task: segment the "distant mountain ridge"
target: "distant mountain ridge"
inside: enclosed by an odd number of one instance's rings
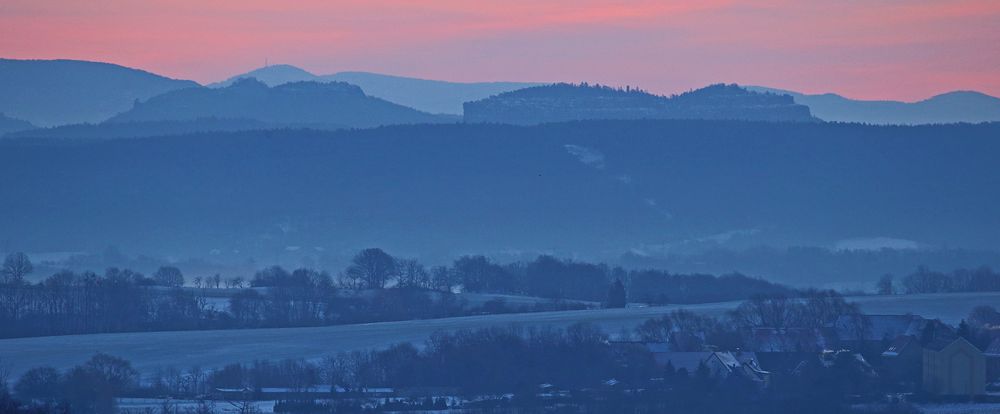
[[[465,104],[464,116],[466,122],[484,122],[528,125],[541,123],[599,119],[685,119],[811,122],[817,120],[810,115],[809,107],[795,103],[789,95],[752,92],[735,85],[718,84],[670,97],[655,95],[636,89],[620,89],[597,85],[560,83],[551,85],[539,86],[508,92]]]
[[[281,64],[265,66],[242,74],[233,76],[223,81],[211,83],[204,85],[210,88],[224,88],[242,79],[251,78],[255,79],[271,87],[278,86],[287,83],[305,81],[322,81],[320,76],[316,75],[305,70],[291,65]]]
[[[434,115],[366,95],[358,86],[340,82],[293,82],[271,87],[253,78],[245,78],[222,88],[197,87],[171,92],[135,104],[132,109],[109,119],[108,123],[164,121],[189,121],[206,118],[227,119],[249,119],[277,125],[315,126],[325,128],[332,126],[362,128],[393,124],[436,123],[458,121],[453,117]]]
[[[224,81],[207,85],[214,88],[227,86],[237,80],[245,78],[255,78],[272,87],[286,83],[301,81],[332,82],[345,82],[360,86],[366,94],[426,112],[433,113],[461,115],[464,102],[477,100],[501,93],[533,86],[541,85],[541,83],[507,82],[456,82],[422,79],[365,72],[343,72],[327,75],[316,75],[292,65],[271,65],[232,77]]]
[[[71,60],[22,60],[0,59],[0,113],[44,127],[78,123],[93,123],[100,122],[118,113],[129,109],[135,100],[144,100],[169,91],[200,86],[192,81],[171,79],[145,71],[107,63]]]
[[[805,94],[793,91],[757,86],[748,86],[747,89],[765,92],[788,94],[798,103],[809,106],[815,116],[825,121],[844,122],[853,122],[888,125],[892,124],[907,125],[966,122],[971,123],[1000,121],[1000,98],[973,91],[955,91],[934,96],[927,99],[911,103],[898,101],[856,100],[832,93],[822,94]]]
[[[197,82],[169,78],[145,71],[108,63],[73,60],[28,60],[0,59],[0,112],[12,118],[26,121],[37,127],[46,128],[74,124],[74,128],[47,131],[56,133],[71,132],[92,135],[100,132],[82,124],[98,124],[132,108],[134,103],[178,90],[201,87]],[[231,85],[234,81],[245,78],[257,79],[271,87],[305,81],[325,83],[345,82],[358,86],[367,95],[431,114],[462,115],[465,102],[476,102],[507,93],[551,84],[514,82],[485,82],[465,83],[420,79],[364,72],[342,72],[329,75],[317,75],[291,65],[269,65],[208,86],[216,89]],[[835,94],[811,94],[749,85],[746,90],[792,96],[792,103],[808,107],[811,115],[825,121],[912,125],[916,124],[1000,122],[1000,98],[972,91],[949,92],[916,102],[854,100]],[[711,119],[730,119],[733,111],[744,111],[736,119],[803,120],[802,109],[775,100],[767,103],[743,100],[738,95],[730,94],[724,100],[698,102],[690,101],[691,107],[682,111],[675,104],[667,118],[688,117]],[[633,95],[628,102],[619,98],[614,104],[606,96],[602,105],[625,105],[616,111],[632,112],[624,118],[663,114],[652,107],[669,105],[656,104],[639,109]],[[172,125],[172,132],[194,127],[195,122],[184,126]],[[337,122],[324,121],[316,125],[325,128]],[[541,117],[543,114],[526,113],[525,117]],[[200,117],[213,118],[212,114],[196,114]],[[566,119],[576,119],[580,117],[562,116]],[[509,112],[515,109],[507,102]]]

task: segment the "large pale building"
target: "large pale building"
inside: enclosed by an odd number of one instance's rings
[[[984,354],[975,346],[963,338],[959,337],[950,341],[935,341],[925,346],[923,353],[923,387],[926,392],[941,395],[981,395],[985,393],[986,373],[986,362]]]

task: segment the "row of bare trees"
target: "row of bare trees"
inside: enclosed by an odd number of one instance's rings
[[[718,276],[702,274],[673,274],[665,271],[648,269],[628,270],[603,264],[564,260],[542,254],[532,261],[501,264],[481,255],[459,257],[447,266],[436,266],[429,269],[415,259],[397,259],[379,248],[369,248],[358,253],[347,268],[339,275],[338,286],[349,289],[381,289],[392,287],[431,289],[435,290],[514,294],[562,299],[605,301],[608,297],[608,287],[619,281],[624,283],[628,300],[655,303],[701,303],[744,299],[758,294],[794,296],[796,292],[785,286],[738,274]],[[262,282],[254,279],[253,286],[263,286]]]
[[[98,353],[84,363],[63,372],[50,367],[36,367],[24,373],[14,387],[15,394],[20,398],[42,404],[36,412],[67,412],[87,414],[109,414],[115,412],[116,406],[115,398],[127,390],[134,389],[138,384],[139,375],[129,361],[103,353]]]
[[[191,292],[178,289],[156,291],[144,276],[126,269],[110,268],[102,276],[91,272],[78,273],[61,271],[37,284],[13,284],[0,286],[0,324],[5,328],[0,331],[0,337],[10,337],[151,330],[196,329],[209,327],[211,320],[218,316],[206,309],[204,299]]]
[[[880,290],[891,292],[898,290],[908,294],[986,291],[1000,291],[1000,274],[985,266],[974,269],[959,269],[949,272],[937,272],[921,266],[914,272],[904,277],[901,281],[901,286],[893,288],[886,288],[881,285],[888,279],[884,278],[880,282]]]
[[[680,275],[654,270],[626,270],[603,265],[540,256],[533,261],[499,264],[483,256],[462,256],[447,266],[426,267],[415,259],[397,258],[376,247],[357,252],[349,266],[335,278],[326,272],[303,268],[291,271],[275,266],[262,269],[246,282],[241,277],[226,281],[226,286],[239,291],[224,293],[229,298],[224,305],[215,300],[209,307],[209,293],[201,289],[185,289],[185,278],[179,268],[164,265],[149,277],[127,269],[109,268],[103,273],[61,271],[36,284],[21,282],[0,285],[0,321],[5,327],[0,337],[12,337],[63,334],[195,329],[309,326],[452,316],[469,313],[498,313],[545,310],[550,308],[514,309],[501,302],[489,302],[476,309],[465,306],[453,297],[456,291],[512,294],[600,302],[607,306],[624,307],[627,301],[647,300],[651,294],[661,298],[654,302],[692,303],[742,299],[761,293],[793,295],[789,288],[742,276]],[[206,281],[195,278],[196,287],[219,287],[223,281],[218,275]],[[27,261],[27,256],[11,255],[9,268],[26,269],[12,264]]]

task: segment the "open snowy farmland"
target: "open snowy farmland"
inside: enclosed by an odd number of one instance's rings
[[[476,316],[321,327],[107,334],[77,335],[0,340],[0,363],[8,366],[15,378],[29,368],[46,365],[63,370],[82,362],[98,351],[126,358],[140,371],[147,374],[159,368],[181,364],[180,368],[198,367],[211,368],[239,362],[250,362],[256,359],[319,358],[340,352],[382,347],[399,342],[421,343],[433,333],[439,331],[507,326],[513,324],[526,327],[564,327],[576,322],[592,322],[611,334],[630,328],[643,321],[680,308],[703,314],[718,316],[735,307],[738,302],[618,309],[604,309]],[[872,314],[895,314],[912,313],[954,324],[966,316],[973,307],[980,305],[1000,306],[1000,292],[898,296],[875,296],[851,298],[861,305],[863,311]]]

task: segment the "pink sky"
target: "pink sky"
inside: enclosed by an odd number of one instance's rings
[[[106,61],[206,83],[261,66],[264,61],[293,64],[316,73],[361,70],[445,80],[582,81],[638,86],[657,93],[674,93],[718,82],[764,85],[812,93],[835,92],[856,98],[917,100],[955,89],[970,89],[1000,96],[1000,0],[821,0],[701,1],[523,0],[486,1],[460,0],[267,1],[263,0],[2,0],[0,7],[0,58],[62,58]]]

